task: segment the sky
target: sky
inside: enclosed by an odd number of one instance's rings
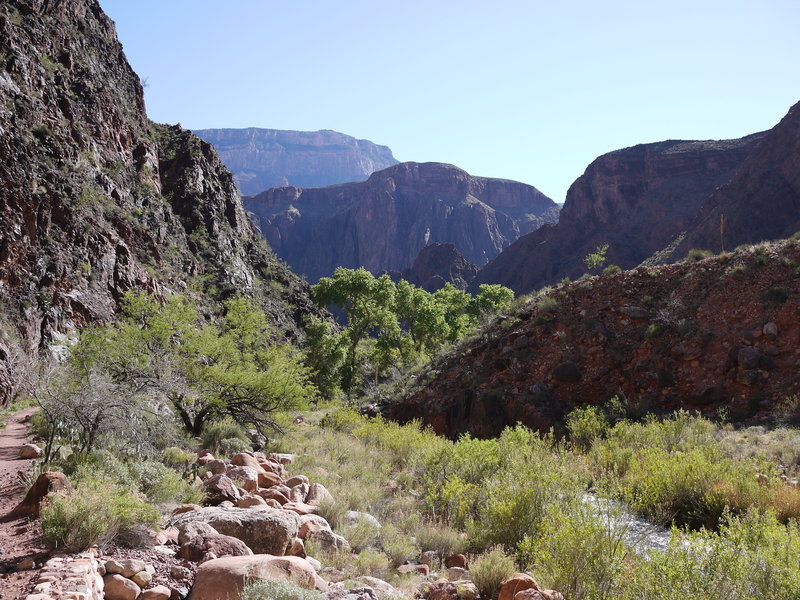
[[[669,139],[728,139],[771,128],[800,100],[800,0],[672,0],[668,1],[576,0],[408,0],[389,2],[377,0],[99,0],[115,23],[129,61],[144,83],[149,118],[194,129],[255,127],[314,131],[328,128],[390,147],[398,161],[440,161],[454,164],[475,175],[513,179],[534,185],[557,202],[563,202],[569,185],[601,154],[632,145]]]

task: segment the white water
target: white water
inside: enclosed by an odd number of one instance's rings
[[[648,554],[653,551],[664,551],[670,542],[671,534],[670,530],[645,520],[633,514],[624,503],[600,497],[588,493],[583,496],[584,501],[595,509],[598,515],[607,521],[612,531],[619,534],[628,545],[636,551],[642,554]]]

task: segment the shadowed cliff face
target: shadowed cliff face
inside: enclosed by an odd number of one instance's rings
[[[606,154],[593,161],[570,188],[557,225],[542,228],[519,239],[482,270],[473,282],[473,286],[483,283],[500,283],[520,292],[527,292],[558,281],[566,276],[575,278],[587,271],[582,259],[605,242],[609,244],[606,264],[615,264],[629,269],[663,248],[688,227],[704,200],[719,186],[729,181],[750,151],[758,145],[764,134],[755,134],[738,140],[712,141],[670,141],[640,145]]]
[[[399,272],[389,272],[392,279],[396,281],[403,279],[430,292],[434,292],[442,287],[447,283],[452,283],[457,289],[466,290],[469,284],[478,272],[478,268],[473,264],[468,262],[453,244],[434,242],[422,249],[411,267]]]
[[[256,194],[273,187],[293,186],[302,187],[318,187],[347,182],[364,180],[372,173],[398,163],[389,148],[330,130],[311,132],[249,128],[245,129],[207,129],[194,131],[198,136],[214,145],[221,158],[234,175],[235,180],[242,193],[247,195]]]
[[[354,268],[362,266],[373,272],[398,271],[410,266],[421,250],[430,242],[448,242],[454,244],[468,262],[483,265],[519,236],[557,218],[557,205],[532,186],[512,181],[475,177],[451,165],[436,163],[403,163],[373,174],[367,181],[315,189],[279,188],[245,199],[245,207],[255,214],[265,237],[277,254],[312,282],[331,274],[337,266]]]
[[[786,237],[800,230],[800,103],[793,106],[785,117],[765,136],[763,140],[747,157],[730,181],[718,189],[709,197],[691,223],[683,240],[674,250],[659,257],[664,261],[681,259],[691,248],[704,248],[718,252],[722,243],[727,251],[739,245]],[[722,239],[720,235],[720,217],[724,217]]]
[[[401,422],[416,419],[451,438],[467,432],[482,436],[493,436],[518,422],[543,431],[563,423],[563,417],[576,406],[602,403],[616,395],[641,411],[670,412],[684,407],[714,418],[723,407],[733,421],[757,422],[774,414],[782,401],[800,393],[800,279],[796,272],[800,256],[800,242],[771,244],[759,250],[749,249],[696,262],[646,268],[559,285],[548,292],[546,301],[533,297],[517,313],[499,318],[489,328],[458,345],[450,355],[436,361],[408,385],[415,386],[405,398],[383,407],[386,415]]]
[[[193,294],[200,301],[208,294],[220,298],[236,290],[254,296],[285,330],[295,330],[294,311],[287,305],[308,306],[306,287],[271,255],[247,218],[231,177],[209,145],[180,128],[155,125],[147,121],[140,82],[127,63],[113,25],[94,0],[15,0],[0,4],[0,306],[0,406],[14,394],[14,362],[43,348],[57,353],[77,328],[88,322],[111,320],[123,291],[139,287],[162,295],[174,290]]]

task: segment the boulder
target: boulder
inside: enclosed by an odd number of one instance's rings
[[[217,600],[236,597],[247,582],[267,580],[287,581],[306,589],[314,589],[316,585],[316,574],[312,566],[302,558],[291,556],[274,556],[266,554],[257,554],[252,556],[235,556],[219,558],[206,562],[198,568],[190,595],[188,600]]]
[[[259,486],[259,470],[252,467],[233,466],[228,468],[226,473],[227,477],[238,484],[241,484],[241,487],[248,491],[255,491]]]
[[[422,591],[423,597],[429,600],[458,600],[457,587],[456,583],[452,582],[446,582],[439,581],[425,585]]]
[[[105,563],[106,574],[119,574],[126,578],[130,578],[135,575],[135,574],[145,570],[146,565],[144,561],[136,559],[127,559],[119,561],[114,559],[111,559]]]
[[[143,570],[133,575],[130,579],[142,589],[148,587],[152,582],[152,574],[146,570]]]
[[[346,588],[341,584],[339,583],[329,589],[326,595],[328,600],[378,600],[378,596],[375,591],[375,590],[370,587],[360,587]]]
[[[36,518],[39,516],[42,500],[51,493],[62,492],[66,494],[71,493],[72,487],[68,479],[63,473],[57,472],[45,472],[39,476],[22,501],[9,513],[2,520],[11,520],[23,517],[32,518]]]
[[[241,495],[238,489],[227,475],[223,474],[219,474],[212,477],[205,482],[203,488],[212,504],[219,504],[226,501],[236,502]]]
[[[38,458],[42,455],[42,450],[37,445],[32,443],[28,443],[21,446],[18,454],[19,458],[24,459],[33,459]]]
[[[354,525],[360,522],[368,523],[376,531],[380,531],[381,525],[379,521],[372,515],[366,512],[350,511],[345,512],[345,521],[347,525]]]
[[[479,594],[477,587],[472,581],[463,581],[456,581],[456,590],[459,600],[478,600]]]
[[[205,465],[209,472],[210,472],[214,475],[226,473],[228,465],[222,459],[216,459],[209,462]]]
[[[298,536],[304,540],[308,538],[310,534],[322,530],[326,530],[331,531],[332,529],[327,520],[318,515],[310,514],[300,516],[298,520],[299,526]]]
[[[200,505],[194,504],[184,504],[180,505],[173,510],[171,514],[174,516],[175,515],[183,513],[188,512],[202,508]]]
[[[181,545],[185,544],[196,537],[202,535],[214,535],[219,533],[210,525],[204,521],[185,520],[179,523],[176,527],[178,531],[178,543]]]
[[[287,504],[289,501],[288,497],[278,490],[273,487],[261,490],[257,490],[255,493],[266,500],[273,500],[279,503],[280,506]]]
[[[215,534],[209,534],[199,535],[182,545],[180,549],[179,557],[196,562],[201,561],[206,554],[213,553],[216,557],[233,556],[248,556],[253,555],[252,550],[242,541],[234,537],[217,533]]]
[[[459,567],[450,567],[446,569],[445,575],[449,581],[458,581],[466,578],[468,573],[466,569]]]
[[[298,534],[298,521],[297,516],[288,511],[265,508],[244,509],[240,508],[207,507],[202,509],[173,517],[173,524],[178,527],[183,523],[194,521],[201,521],[207,523],[220,533],[234,537],[242,541],[257,554],[283,555],[290,542]]]
[[[266,487],[266,488],[278,485],[280,485],[283,481],[280,475],[274,473],[269,471],[261,470],[258,474],[258,485],[261,487]]]
[[[264,460],[258,462],[259,466],[265,471],[273,474],[282,478],[286,475],[286,471],[285,467],[281,464],[275,461],[271,460]]]
[[[163,585],[159,585],[143,591],[140,597],[140,600],[170,600],[171,594],[170,589]]]
[[[524,573],[515,573],[504,580],[501,585],[498,600],[515,600],[515,595],[520,591],[532,589],[537,591],[542,589],[532,577]]]
[[[322,502],[332,503],[334,502],[334,498],[326,488],[321,483],[315,483],[310,485],[308,493],[305,500],[306,503],[313,506],[319,506]]]
[[[303,475],[296,475],[289,478],[285,481],[285,485],[287,485],[290,489],[299,484],[303,484],[310,485],[310,482],[307,476]]]
[[[445,563],[445,568],[457,567],[463,569],[468,569],[468,564],[466,556],[463,554],[456,554],[446,558]]]
[[[300,483],[290,488],[289,499],[290,501],[300,503],[304,503],[311,487],[307,484],[304,483]]]
[[[310,533],[305,540],[319,544],[321,548],[324,552],[350,552],[350,546],[346,539],[330,530],[321,529],[321,530]]]
[[[248,495],[241,498],[237,501],[236,506],[240,508],[248,508],[256,506],[266,506],[266,500],[260,496],[254,495]]]
[[[104,592],[106,600],[135,600],[141,595],[141,588],[135,583],[129,579],[119,574],[110,574],[103,577],[104,588]]]
[[[241,452],[231,457],[231,463],[236,466],[249,467],[254,468],[257,472],[263,468],[259,464],[259,462],[252,453],[248,452]]]
[[[306,515],[313,514],[318,511],[318,507],[313,505],[301,502],[297,502],[289,501],[281,507],[285,510],[294,512],[299,515]]]
[[[302,558],[307,558],[303,540],[298,537],[293,539],[288,547],[285,555],[298,556]]]
[[[280,453],[270,453],[266,458],[277,461],[279,464],[286,465],[291,464],[296,457],[296,454]]]
[[[369,576],[361,576],[356,581],[364,584],[374,590],[379,599],[382,600],[393,598],[399,598],[403,596],[396,588],[387,582],[381,579]]]

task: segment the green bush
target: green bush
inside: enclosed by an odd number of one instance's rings
[[[130,463],[129,470],[131,475],[139,490],[146,495],[151,502],[159,504],[164,503],[200,503],[204,497],[202,491],[184,479],[174,470],[157,461],[143,461]]]
[[[42,508],[41,521],[44,542],[51,549],[63,551],[82,551],[97,543],[101,545],[113,540],[122,533],[140,524],[156,527],[160,519],[160,514],[156,508],[149,504],[137,493],[120,486],[105,478],[83,479],[77,483],[75,491],[69,496],[55,495],[49,505]]]
[[[519,558],[536,573],[540,583],[557,590],[572,600],[612,599],[617,597],[621,576],[630,557],[623,539],[624,527],[620,525],[615,514],[607,514],[582,500],[563,505],[551,504],[544,522],[541,535],[523,540],[519,548]]]
[[[194,462],[195,464],[196,457],[194,453],[179,447],[168,447],[163,450],[161,459],[164,464],[173,468],[180,469],[188,469]]]
[[[357,576],[371,576],[381,578],[385,577],[389,566],[389,560],[383,553],[369,549],[365,549],[360,551],[353,561],[352,567]]]
[[[515,562],[500,548],[495,548],[485,555],[479,557],[473,561],[470,570],[471,579],[476,586],[481,597],[486,600],[497,598],[502,581],[516,572]]]
[[[314,590],[308,590],[286,581],[270,580],[265,581],[253,581],[246,583],[237,597],[241,600],[318,600],[322,598],[322,594]]]
[[[410,535],[405,534],[392,524],[383,524],[380,533],[380,543],[381,547],[393,566],[398,566],[418,555],[419,549]]]
[[[713,251],[695,248],[694,248],[689,250],[687,254],[687,260],[693,262],[697,262],[710,257],[713,255]]]
[[[575,446],[582,451],[587,451],[591,446],[595,439],[603,436],[609,427],[608,421],[603,413],[599,411],[597,407],[591,406],[578,408],[569,413],[566,418],[566,426],[570,435],[570,439]]]
[[[225,419],[206,426],[202,434],[201,439],[204,448],[209,450],[216,455],[229,456],[232,450],[234,454],[241,451],[236,448],[242,448],[246,450],[251,450],[252,448],[249,438],[241,426],[229,419]]]
[[[446,525],[441,525],[431,524],[420,528],[416,534],[417,544],[421,551],[435,551],[440,562],[452,555],[464,552],[466,549],[466,540],[464,535],[457,530]]]

